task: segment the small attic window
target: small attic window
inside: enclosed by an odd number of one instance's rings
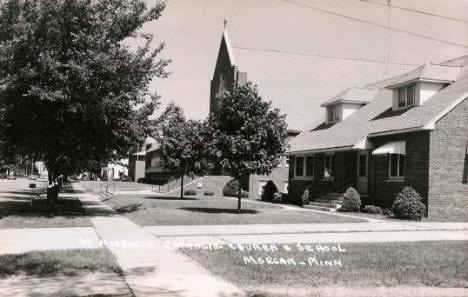
[[[340,119],[338,107],[337,105],[331,105],[327,107],[327,122],[329,123],[333,123],[339,121]]]
[[[401,109],[413,106],[415,105],[415,87],[416,86],[413,85],[404,87],[398,89],[398,109]]]

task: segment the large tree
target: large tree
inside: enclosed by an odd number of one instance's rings
[[[161,157],[165,167],[175,177],[180,178],[181,184],[181,199],[183,199],[184,176],[201,173],[204,167],[204,154],[205,146],[204,125],[198,121],[186,119],[181,108],[173,103],[170,103],[165,111],[158,120],[158,128],[156,133],[156,137],[159,143],[161,151]]]
[[[87,170],[125,156],[130,147],[146,136],[150,131],[149,117],[157,106],[157,95],[149,93],[148,86],[153,77],[166,77],[165,67],[169,61],[157,57],[164,44],[152,45],[152,36],[140,32],[143,25],[159,18],[165,6],[159,2],[150,8],[141,0],[5,0],[0,2],[0,137],[4,148],[45,162],[50,175],[48,179],[53,180],[59,175]],[[128,40],[144,40],[139,47],[128,47]]]
[[[238,183],[238,211],[241,211],[241,180],[252,174],[268,174],[279,165],[280,159],[285,150],[285,141],[287,134],[287,126],[285,120],[285,115],[281,114],[280,110],[271,107],[271,102],[264,101],[258,93],[257,88],[250,83],[234,87],[231,91],[227,91],[217,98],[216,112],[211,113],[208,120],[209,134],[211,139],[211,158],[217,167],[229,173]]]

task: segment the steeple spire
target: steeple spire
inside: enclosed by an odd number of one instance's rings
[[[227,25],[228,21],[228,19],[229,18],[225,17],[223,22],[224,26],[224,30],[226,30]]]

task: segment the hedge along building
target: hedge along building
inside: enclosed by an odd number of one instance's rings
[[[325,122],[310,130],[303,132],[290,141],[290,152],[289,191],[290,195],[301,196],[308,187],[313,198],[332,193],[340,194],[349,186],[355,187],[360,193],[366,205],[372,204],[389,208],[398,193],[406,186],[410,186],[419,192],[428,208],[428,218],[439,220],[468,220],[468,55],[438,65],[426,64],[408,73],[359,88],[351,88],[322,103],[326,116]]]
[[[227,30],[224,29],[214,72],[210,85],[210,114],[216,111],[216,101],[218,96],[222,95],[225,91],[230,90],[234,87],[242,85],[248,81],[246,72],[241,72],[234,55],[234,48],[231,46],[231,42]],[[288,157],[284,156],[281,160],[277,168],[273,169],[269,175],[251,175],[242,182],[242,187],[249,192],[249,198],[260,198],[263,186],[270,180],[274,182],[279,192],[287,192],[288,185],[289,163]],[[288,129],[286,143],[299,134],[299,130]]]

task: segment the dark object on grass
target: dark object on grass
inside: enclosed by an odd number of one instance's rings
[[[343,202],[342,204],[341,211],[346,212],[359,212],[360,210],[361,202],[359,193],[352,187],[349,187],[343,196]]]
[[[212,191],[204,191],[204,196],[214,196],[215,193]]]
[[[405,187],[397,196],[392,206],[392,211],[396,218],[402,219],[415,220],[421,220],[425,214],[426,210],[426,206],[423,204],[421,196],[411,187]]]
[[[184,195],[190,196],[194,196],[198,193],[195,192],[197,191],[195,190],[189,189],[191,190],[186,190],[184,191]]]
[[[380,207],[372,205],[368,205],[364,207],[363,211],[364,213],[375,214],[382,214],[382,209]]]
[[[130,213],[139,210],[141,208],[142,204],[130,204],[116,209],[117,212],[120,213]]]
[[[269,180],[265,185],[262,190],[261,200],[266,201],[273,201],[273,195],[279,191],[273,181]]]

